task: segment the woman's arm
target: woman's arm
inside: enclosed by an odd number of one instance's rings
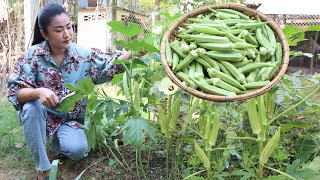
[[[129,60],[131,57],[131,53],[132,55],[131,51],[129,51],[124,54],[118,57],[119,60]]]
[[[45,106],[49,108],[54,108],[58,106],[59,104],[59,99],[57,95],[51,90],[46,88],[24,88],[19,91],[18,96],[17,98],[20,103],[24,103],[28,101],[37,100],[35,99],[40,99],[40,102]]]

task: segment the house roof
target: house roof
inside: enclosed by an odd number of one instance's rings
[[[291,14],[312,15],[318,15],[320,14],[319,1],[317,0],[247,0],[249,1],[253,1],[261,3],[261,5],[256,9],[259,11],[265,14]]]

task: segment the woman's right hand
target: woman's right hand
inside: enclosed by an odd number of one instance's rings
[[[38,93],[38,96],[40,100],[41,103],[45,106],[49,108],[54,108],[59,106],[59,99],[57,95],[51,90],[47,88],[39,88],[37,89]]]

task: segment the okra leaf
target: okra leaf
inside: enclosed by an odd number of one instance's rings
[[[316,172],[320,172],[320,156],[318,156],[312,160],[313,161],[308,164],[304,164],[302,168],[302,169],[307,168],[314,170]]]
[[[118,73],[120,74],[115,74],[112,79],[111,81],[112,85],[114,85],[118,83],[122,78],[124,73]]]
[[[291,122],[287,122],[287,123],[282,125],[281,127],[281,131],[284,133],[289,131],[293,128],[298,128],[309,129],[313,127],[312,124],[306,123],[307,122],[297,121],[289,121]]]
[[[131,37],[137,35],[141,32],[142,32],[144,28],[138,26],[140,25],[135,23],[129,22],[128,21],[128,25],[125,25],[124,22],[120,21],[112,21],[107,23],[111,28],[111,32],[118,32],[123,34],[130,38]]]
[[[159,53],[159,49],[158,49],[152,45],[146,42],[142,39],[133,39],[132,41],[128,42],[122,41],[124,40],[118,40],[116,39],[114,40],[115,44],[122,46],[126,48],[128,48],[135,52],[138,52],[143,50],[145,51]]]
[[[308,26],[305,30],[306,31],[320,31],[320,26],[318,25],[312,25]]]
[[[177,13],[172,16],[168,13],[170,12],[160,12],[160,15],[165,17],[169,22],[171,22],[176,19],[182,16],[182,14],[181,13]]]
[[[67,84],[66,87],[71,90],[74,91],[79,92],[85,95],[91,94],[94,90],[95,89],[95,85],[93,83],[91,78],[87,78],[83,80],[79,80],[76,86],[70,85],[72,84]]]
[[[320,153],[320,139],[318,138],[314,138],[310,139],[303,139],[299,141],[297,149],[301,150],[300,151],[298,157],[301,161],[301,162],[305,162],[311,158],[313,156],[318,156]]]
[[[69,98],[65,98],[56,109],[56,110],[60,111],[69,112],[73,109],[74,105],[80,100],[86,97],[86,96],[83,95],[79,93],[77,93],[73,95],[68,97]]]
[[[156,136],[155,130],[156,131],[153,125],[149,125],[147,120],[145,119],[141,118],[139,119],[130,119],[123,127],[123,140],[125,144],[131,144],[135,146],[136,148],[140,148],[143,143],[145,142],[145,133],[149,135],[149,136],[153,141],[157,141]]]

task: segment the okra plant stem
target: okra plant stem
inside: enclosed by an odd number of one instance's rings
[[[165,135],[166,137],[166,179],[168,180],[169,178],[169,161],[170,145],[170,141],[171,131],[169,129],[170,127],[169,126],[170,122],[172,120],[171,116],[172,112],[171,103],[172,105],[172,98],[173,100],[172,96],[174,95],[170,95],[168,96],[167,109],[167,114],[166,118],[169,119],[170,119],[169,123],[167,125],[168,128]]]
[[[207,169],[207,179],[210,180],[212,179],[212,172],[211,167]],[[211,151],[208,150],[211,148],[207,148],[209,149],[206,151],[207,156],[210,162],[211,156]]]
[[[261,128],[261,130],[260,134],[258,134],[259,137],[258,138],[262,140],[260,141],[259,142],[259,157],[260,157],[264,147],[263,138],[263,137],[266,132],[266,128]],[[263,165],[259,163],[258,174],[259,179],[263,179]]]
[[[288,174],[276,169],[269,167],[268,167],[264,165],[261,165],[264,167],[273,171],[277,172],[282,175],[283,175],[291,179],[295,180],[297,179],[293,177]]]
[[[136,157],[136,170],[138,177],[139,180],[141,179],[140,176],[139,170],[138,159],[138,151],[136,147],[136,153],[135,151]]]
[[[190,127],[187,128],[199,136],[200,138],[205,139],[205,137],[203,136],[195,130]]]
[[[212,148],[210,149],[209,150],[209,151],[222,150],[231,150],[235,148]]]
[[[320,90],[320,83],[314,91],[313,91],[307,96],[299,102],[292,106],[288,109],[279,114],[275,117],[270,120],[270,121],[265,124],[265,126],[269,126],[270,125],[276,120],[282,116],[298,106],[307,100],[317,92]]]
[[[141,155],[141,151],[139,148],[138,155],[139,161],[141,170],[144,178],[147,179],[144,169],[142,162]]]
[[[169,178],[169,154],[170,150],[169,152],[170,146],[170,139],[169,134],[170,132],[168,131],[166,135],[166,179],[168,180]]]
[[[246,140],[252,140],[258,142],[262,141],[262,139],[260,138],[244,137],[226,137],[227,139],[231,139]]]

